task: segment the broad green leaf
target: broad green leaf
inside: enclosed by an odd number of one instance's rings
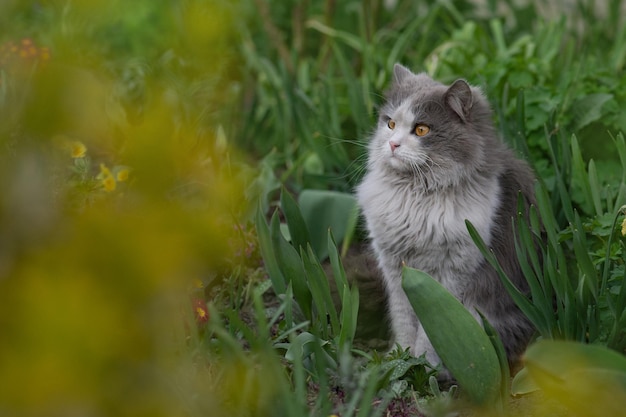
[[[426,273],[405,266],[403,270],[402,286],[429,339],[443,363],[456,379],[471,401],[478,405],[487,406],[492,405],[500,396],[501,372],[498,358],[491,341],[475,318],[466,310],[464,306],[441,285]]]
[[[511,394],[516,396],[519,395],[523,395],[535,392],[541,388],[537,385],[534,381],[530,375],[527,368],[524,367],[515,375],[512,381],[511,388]]]
[[[570,341],[540,340],[529,347],[524,356],[524,361],[530,372],[536,369],[540,369],[556,378],[561,378],[566,374],[576,369],[595,368],[620,371],[626,373],[626,357],[608,348],[598,345],[589,345]]]
[[[541,340],[530,347],[525,356],[525,362],[528,372],[534,383],[542,389],[546,397],[560,402],[570,410],[585,416],[621,416],[626,415],[623,405],[626,401],[626,357],[602,346],[563,341]]]
[[[317,257],[322,261],[328,257],[327,235],[330,228],[339,243],[342,241],[348,229],[349,220],[353,214],[356,206],[356,199],[350,194],[333,191],[317,190],[303,190],[299,197],[299,202],[301,213],[310,233],[311,245]]]

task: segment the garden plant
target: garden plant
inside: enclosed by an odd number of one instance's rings
[[[620,0],[575,0],[547,5],[540,1],[270,0],[12,0],[0,2],[0,415],[257,416],[626,416],[626,170],[626,9]],[[513,299],[538,330],[518,368],[510,369],[497,334],[486,320],[479,322],[429,275],[405,267],[402,284],[444,364],[454,377],[453,383],[441,383],[440,368],[389,344],[384,302],[352,191],[364,173],[367,141],[396,61],[448,84],[461,77],[482,88],[492,105],[499,133],[537,172],[536,198],[527,221],[521,214],[510,228],[531,294],[522,294],[500,273]],[[466,228],[488,263],[501,272],[497,261],[469,221]]]

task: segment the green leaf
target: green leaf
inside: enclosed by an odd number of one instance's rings
[[[306,275],[300,257],[294,247],[286,241],[280,229],[280,224],[276,213],[272,218],[270,232],[275,255],[279,267],[285,280],[292,285],[295,298],[300,308],[307,319],[311,320],[311,295],[307,284]]]
[[[511,394],[516,396],[519,395],[523,395],[538,391],[540,388],[534,381],[530,375],[527,368],[524,367],[516,374],[512,381],[511,388]]]
[[[555,399],[579,415],[592,416],[613,416],[624,415],[623,405],[626,400],[626,357],[602,346],[563,341],[541,340],[530,347],[525,354],[525,362],[528,372],[534,383],[540,387],[548,398]]]
[[[594,161],[592,158],[589,162],[588,169],[589,175],[588,179],[592,198],[593,206],[595,209],[595,214],[598,216],[603,216],[604,212],[602,205],[600,193],[601,193],[601,187]]]
[[[359,52],[362,52],[365,46],[365,43],[363,39],[353,34],[348,32],[335,29],[328,26],[318,20],[312,19],[306,22],[306,26],[311,29],[318,31],[323,34],[332,38],[340,39],[342,41],[347,45]]]
[[[466,219],[466,226],[471,237],[485,258],[496,270],[509,294],[520,309],[529,319],[543,334],[548,332],[549,326],[545,321],[541,313],[526,297],[515,285],[506,274],[499,263],[492,251],[488,248],[480,235],[473,225]]]
[[[281,207],[285,216],[291,239],[294,248],[298,251],[302,248],[305,248],[310,241],[309,232],[298,205],[291,195],[283,186],[281,193]]]
[[[339,243],[343,240],[348,230],[349,220],[354,215],[354,211],[356,207],[356,201],[353,195],[334,191],[316,190],[303,190],[299,197],[299,203],[303,219],[307,226],[310,234],[310,242],[316,256],[322,261],[328,257],[327,233],[330,228]]]
[[[500,392],[498,408],[503,411],[507,404],[505,400],[509,397],[510,387],[509,387],[510,371],[506,351],[502,342],[496,330],[489,322],[483,314],[479,312],[484,330],[490,341],[496,353],[499,363],[501,377]]]
[[[602,117],[602,108],[604,104],[613,98],[613,94],[601,93],[597,93],[593,94],[587,94],[582,97],[572,104],[571,110],[573,115],[572,119],[573,123],[572,130],[576,132],[591,123],[596,121]]]
[[[583,200],[584,206],[586,212],[591,213],[594,200],[591,189],[590,183],[588,180],[588,175],[584,163],[578,140],[576,135],[571,135],[571,142],[572,164],[572,185],[580,187],[582,189],[584,201]]]
[[[582,297],[581,301],[585,304],[591,301],[589,294],[597,301],[598,296],[598,273],[589,255],[588,246],[585,235],[584,227],[579,215],[575,210],[575,223],[573,226],[573,237],[574,251],[576,255],[576,259],[579,269],[581,282],[578,289]]]
[[[259,242],[259,246],[266,270],[272,283],[275,293],[279,295],[285,293],[286,287],[285,281],[277,261],[273,246],[269,228],[267,224],[263,213],[260,207],[257,211],[255,224]],[[277,214],[276,211],[271,219],[277,218]]]
[[[532,74],[527,71],[523,71],[518,70],[511,72],[508,76],[508,80],[512,88],[523,88],[528,87],[533,85],[534,78]]]
[[[471,401],[479,405],[490,406],[500,395],[501,374],[499,361],[491,341],[474,317],[466,310],[464,306],[441,285],[426,273],[405,266],[403,270],[402,286],[429,339],[443,363],[456,379]]]
[[[345,271],[339,257],[336,245],[331,230],[328,230],[328,240],[329,256],[338,293],[342,295],[342,300],[340,317],[341,329],[339,336],[339,344],[340,348],[346,345],[351,346],[356,330],[359,306],[359,292],[356,286],[350,287]]]
[[[337,247],[333,235],[332,230],[328,230],[328,240],[329,257],[336,285],[339,292],[343,291],[343,288],[349,285],[346,273],[340,260]]]
[[[561,378],[566,374],[578,369],[593,368],[619,371],[626,373],[626,357],[615,351],[599,345],[589,345],[570,341],[540,340],[529,347],[524,356],[524,361],[526,365],[531,373],[537,369],[541,369],[555,378]]]
[[[359,305],[359,292],[356,286],[350,288],[346,286],[343,291],[342,302],[342,307],[340,317],[341,328],[339,336],[339,347],[351,346],[356,333]]]
[[[340,325],[338,315],[332,297],[328,280],[322,267],[312,250],[311,246],[309,245],[306,252],[302,249],[301,256],[310,290],[318,316],[318,322],[323,337],[328,338],[333,334],[339,334],[340,330]],[[327,330],[328,320],[330,322],[332,333]]]

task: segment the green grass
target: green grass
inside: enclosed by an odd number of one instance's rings
[[[626,119],[621,111],[626,105],[626,30],[620,1],[579,0],[548,18],[536,5],[516,6],[516,2],[432,2],[336,1],[203,0],[114,2],[77,0],[37,2],[15,0],[0,4],[0,328],[0,402],[9,414],[67,414],[155,415],[320,416],[442,415],[461,409],[473,414],[542,415],[553,407],[578,407],[565,393],[586,398],[624,397],[622,371],[608,369],[626,353],[626,254],[622,229],[626,200]],[[460,377],[459,387],[439,387],[430,364],[403,351],[377,352],[363,337],[363,313],[373,297],[357,288],[365,261],[349,262],[364,239],[351,193],[363,174],[367,139],[396,61],[448,83],[462,77],[483,89],[494,109],[494,120],[503,138],[531,163],[538,175],[537,201],[528,223],[518,218],[517,250],[532,291],[529,298],[509,289],[544,339],[569,339],[568,358],[594,357],[586,368],[574,359],[552,366],[551,345],[538,343],[529,353],[528,366],[513,383],[518,394],[540,388],[553,402],[537,403],[508,399],[508,370],[491,360],[476,374],[495,382],[476,394]],[[472,336],[499,345],[487,323]],[[499,398],[478,411],[472,400],[486,393]],[[444,356],[463,359],[460,348],[449,347]],[[568,377],[569,385],[550,385],[551,380]],[[603,346],[585,350],[584,343]]]

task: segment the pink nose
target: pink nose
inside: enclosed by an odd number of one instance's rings
[[[396,148],[397,148],[401,145],[398,143],[393,141],[389,141],[389,144],[392,152],[394,152]]]

